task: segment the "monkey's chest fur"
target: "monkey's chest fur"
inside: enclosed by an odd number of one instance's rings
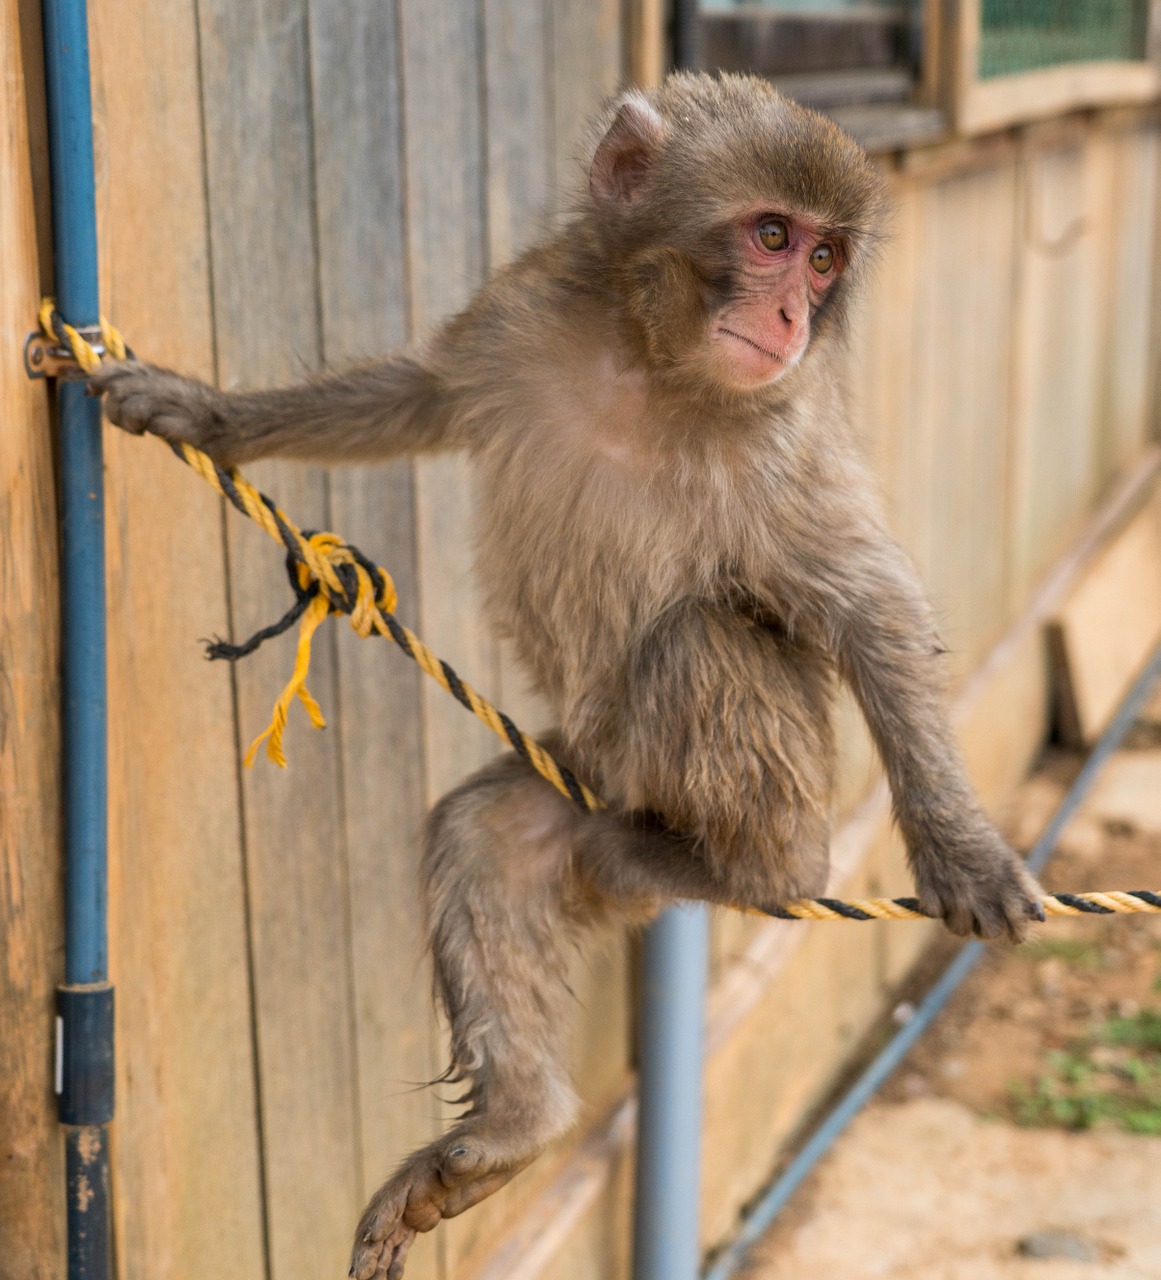
[[[788,554],[778,528],[798,516],[786,509],[801,451],[784,423],[731,431],[713,422],[649,421],[639,385],[609,389],[597,383],[597,390],[554,402],[538,422],[500,421],[477,459],[480,471],[478,568],[492,623],[514,640],[519,655],[555,709],[572,763],[609,803],[659,814],[675,828],[696,836],[722,868],[740,859],[782,891],[817,892],[824,882],[827,815],[833,754],[829,710],[833,678],[822,655],[790,639],[780,617],[778,562]]]

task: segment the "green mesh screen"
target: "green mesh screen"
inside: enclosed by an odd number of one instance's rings
[[[1111,59],[1136,60],[1144,58],[1148,0],[981,0],[980,79],[1068,63]]]

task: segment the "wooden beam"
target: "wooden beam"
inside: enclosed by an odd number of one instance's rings
[[[1161,91],[1161,71],[1151,64],[1109,61],[1062,65],[971,83],[957,106],[956,128],[965,133],[979,133],[1004,127],[1017,122],[1045,118],[1071,111],[1117,103],[1147,102],[1156,99]]]

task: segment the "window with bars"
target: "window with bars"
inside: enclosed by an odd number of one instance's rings
[[[1149,0],[981,0],[978,78],[985,79],[1066,64],[1111,60],[1142,61],[1146,56]]]

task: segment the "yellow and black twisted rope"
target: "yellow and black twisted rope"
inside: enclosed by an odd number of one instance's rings
[[[282,740],[291,703],[298,696],[315,727],[325,726],[321,711],[306,687],[313,634],[330,613],[345,614],[361,638],[374,633],[390,638],[432,678],[491,729],[556,788],[586,810],[599,810],[604,804],[563,765],[464,680],[394,616],[397,595],[390,575],[332,532],[304,532],[268,497],[248,482],[236,469],[219,466],[205,453],[188,444],[171,445],[175,453],[234,506],[285,547],[307,601],[304,607],[291,610],[291,620],[301,620],[294,672],[275,705],[269,728],[252,743],[245,760],[251,765],[261,742],[266,739],[268,758],[285,767]],[[63,322],[49,297],[43,301],[38,315],[43,334],[68,348],[85,374],[96,372],[104,357],[74,328]],[[102,316],[100,324],[105,351],[115,359],[126,359],[127,348],[119,332]],[[211,655],[233,656],[231,645],[211,645]]]
[[[266,740],[268,758],[285,767],[282,741],[290,706],[297,696],[316,728],[326,725],[320,708],[306,687],[314,632],[331,613],[346,615],[357,634],[364,638],[374,633],[387,637],[418,664],[422,670],[492,730],[560,792],[588,812],[605,808],[601,800],[499,709],[465,682],[393,614],[398,599],[390,574],[332,532],[303,532],[272,500],[248,482],[236,469],[222,467],[191,444],[169,446],[201,477],[286,549],[297,602],[283,619],[238,647],[218,641],[209,647],[212,657],[241,657],[266,639],[299,623],[299,636],[293,674],[276,702],[269,727],[251,743],[244,762],[251,766],[261,743]],[[829,899],[802,899],[763,909],[741,908],[752,913],[788,920],[844,920],[848,921],[925,919],[916,898]],[[1046,915],[1161,913],[1161,893],[1143,890],[1046,895],[1041,899]],[[104,358],[78,330],[63,321],[50,298],[43,299],[38,315],[42,334],[69,350],[84,374],[94,373]],[[99,325],[106,353],[118,360],[130,354],[119,332],[102,316]]]
[[[892,899],[880,898],[839,900],[829,898],[805,899],[763,909],[761,914],[783,919],[795,919],[864,921],[874,919],[925,919],[930,917],[919,909],[918,899],[909,897]],[[1146,890],[1131,891],[1090,892],[1081,894],[1061,893],[1045,895],[1040,900],[1047,916],[1062,916],[1152,913],[1161,913],[1161,893]]]

